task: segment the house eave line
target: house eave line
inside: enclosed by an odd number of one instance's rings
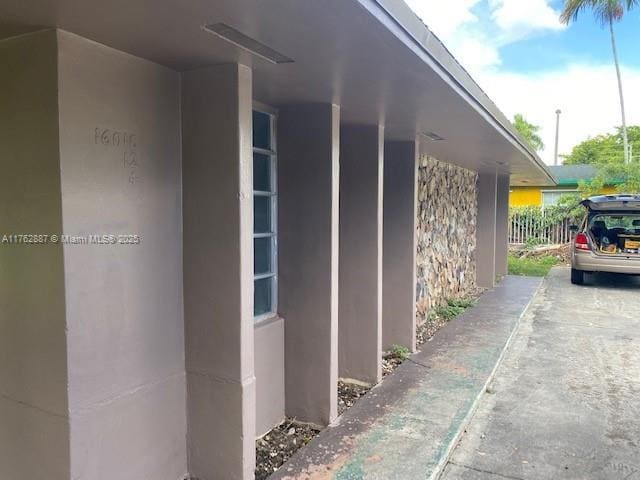
[[[405,36],[404,43],[409,42],[428,58],[429,62],[425,62],[444,79],[450,83],[461,97],[471,106],[480,112],[494,128],[506,138],[537,167],[542,171],[551,184],[555,185],[556,181],[537,154],[514,132],[483,102],[449,69],[444,64],[435,54],[428,49],[426,44],[431,40],[437,42],[453,64],[457,64],[463,74],[467,76],[469,81],[491,102],[488,96],[459,63],[437,37],[424,23],[420,22],[426,33],[424,43],[398,17],[398,13],[393,9],[408,8],[404,2],[397,0],[359,0],[359,3],[383,23],[381,15],[395,25]]]

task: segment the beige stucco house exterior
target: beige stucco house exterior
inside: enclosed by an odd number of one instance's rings
[[[400,0],[205,0],[171,1],[24,0],[0,2],[0,206],[0,234],[9,235],[0,246],[0,478],[33,480],[250,479],[254,475],[254,440],[286,416],[326,426],[337,417],[337,378],[379,381],[381,349],[395,343],[415,347],[416,284],[423,298],[431,294],[416,275],[434,264],[429,240],[418,250],[423,225],[444,225],[440,207],[422,216],[433,205],[449,206],[476,223],[465,238],[467,261],[455,265],[475,265],[466,278],[488,288],[506,269],[509,182],[553,182],[542,163],[460,65]],[[426,175],[422,197],[418,177],[425,156],[466,172],[465,202],[448,186],[432,199]]]

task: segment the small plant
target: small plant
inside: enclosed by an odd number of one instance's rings
[[[447,301],[450,306],[458,307],[466,309],[471,307],[476,304],[475,303],[475,299],[471,298],[459,298],[455,299],[451,299]]]
[[[462,313],[465,309],[461,307],[447,304],[446,306],[437,307],[435,310],[436,315],[446,320],[449,320],[457,316]]]
[[[410,350],[406,347],[394,344],[390,347],[388,357],[395,358],[399,359],[403,361],[407,359],[410,354]]]
[[[446,305],[436,307],[430,312],[429,316],[431,319],[440,318],[448,321],[464,312],[468,308],[474,305],[475,301],[470,298],[460,298],[456,299],[449,299]]]
[[[534,249],[536,247],[547,243],[546,241],[538,237],[528,237],[525,243],[525,248],[528,250]]]

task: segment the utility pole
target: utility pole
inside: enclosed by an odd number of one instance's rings
[[[559,134],[559,130],[560,118],[561,110],[557,108],[556,113],[556,127],[555,144],[554,161],[554,165],[558,165],[558,156]]]

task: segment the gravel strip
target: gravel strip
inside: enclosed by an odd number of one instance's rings
[[[256,441],[256,465],[255,476],[256,480],[263,480],[267,478],[286,462],[299,449],[311,441],[320,431],[314,427],[306,424],[301,424],[287,418],[284,422]]]
[[[422,345],[426,342],[432,339],[438,330],[444,326],[449,321],[446,319],[438,316],[434,316],[427,319],[421,324],[417,326],[416,343],[418,347]]]
[[[382,370],[383,378],[393,372],[403,361],[403,360],[399,358],[394,356],[390,357],[383,356],[382,363]]]
[[[339,416],[349,408],[354,405],[357,400],[371,389],[371,387],[338,381],[338,410]]]

